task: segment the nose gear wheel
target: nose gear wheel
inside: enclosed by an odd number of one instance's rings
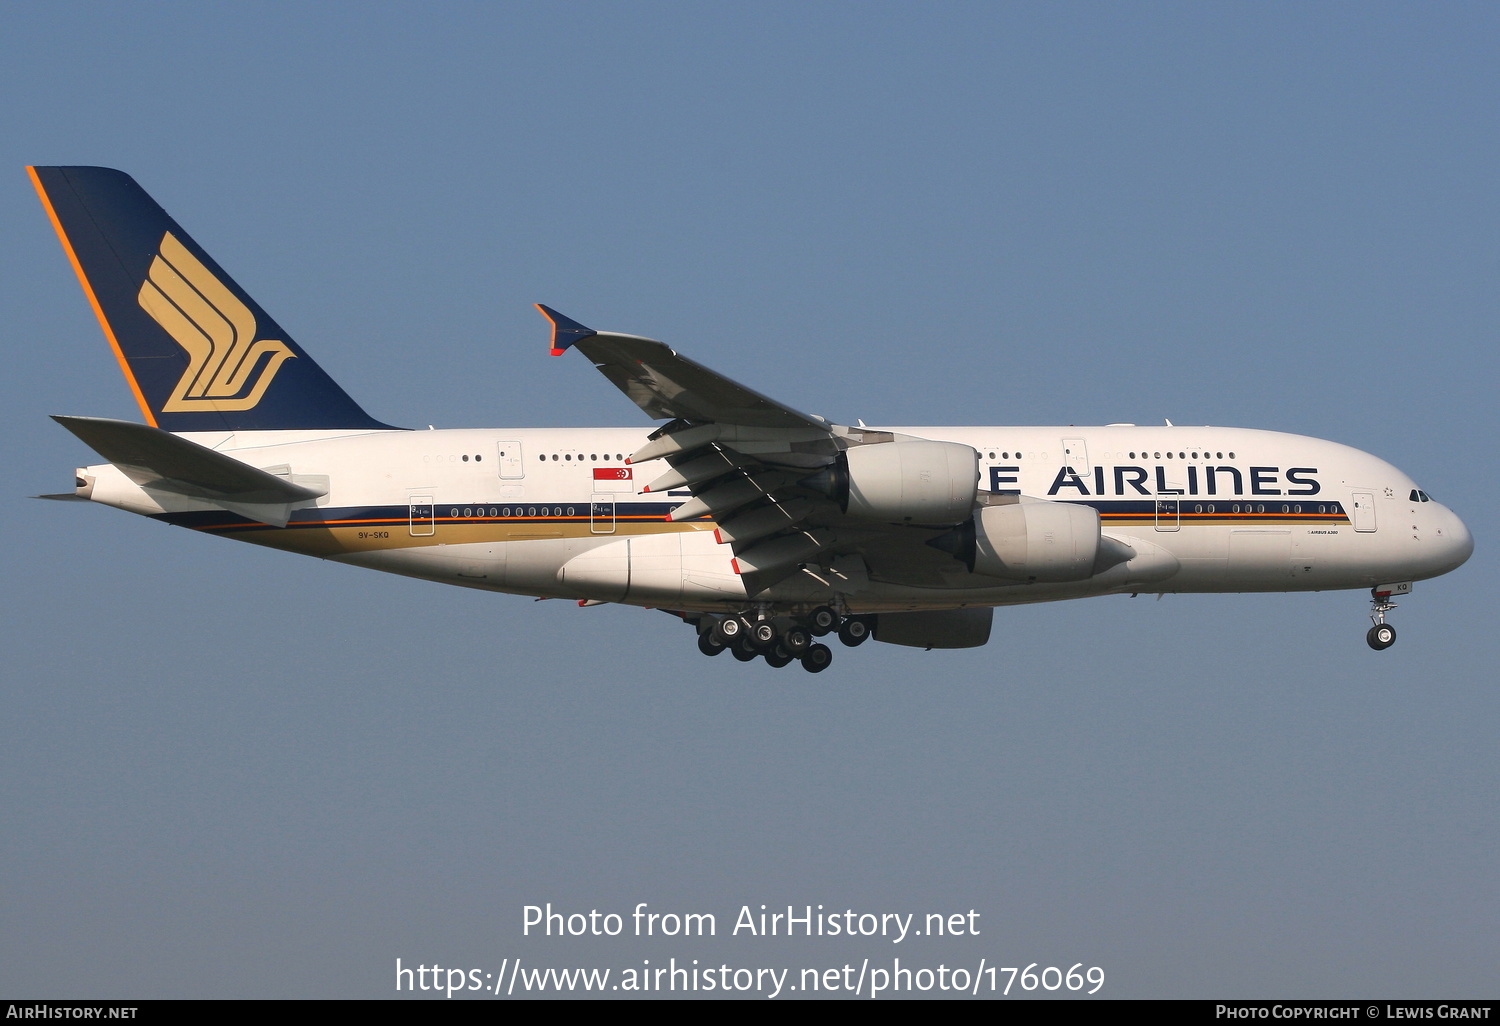
[[[1383,651],[1394,643],[1396,636],[1394,627],[1385,623],[1385,614],[1397,607],[1396,603],[1390,601],[1390,591],[1382,592],[1372,588],[1371,593],[1372,610],[1370,616],[1373,625],[1367,633],[1366,639],[1369,646],[1376,651]]]

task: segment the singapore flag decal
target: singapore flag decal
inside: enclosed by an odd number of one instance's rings
[[[613,468],[607,468],[595,467],[593,471],[593,480],[598,481],[632,480],[632,468],[627,467]]]

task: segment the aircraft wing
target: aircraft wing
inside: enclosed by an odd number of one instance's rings
[[[652,418],[722,423],[769,428],[810,428],[827,432],[828,425],[820,418],[805,415],[727,378],[679,354],[661,342],[637,336],[597,332],[539,303],[536,308],[553,324],[552,356],[575,347],[596,365],[600,372]]]
[[[669,419],[628,462],[638,465],[658,460],[662,468],[644,490],[691,494],[667,518],[676,522],[710,518],[718,524],[718,540],[733,547],[734,563],[752,595],[800,571],[803,564],[839,553],[885,556],[916,547],[902,562],[941,565],[944,559],[901,528],[850,519],[835,500],[830,473],[841,452],[853,446],[894,440],[890,432],[844,427],[792,409],[680,355],[661,342],[631,335],[597,332],[541,304],[537,308],[553,325],[551,352],[557,356],[575,347],[630,399],[653,419]]]

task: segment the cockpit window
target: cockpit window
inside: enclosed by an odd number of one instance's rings
[[[1413,489],[1410,494],[1409,501],[1414,502],[1428,502],[1432,501],[1428,495],[1424,491],[1417,489]]]

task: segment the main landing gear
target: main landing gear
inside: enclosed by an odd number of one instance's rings
[[[1393,626],[1385,623],[1385,614],[1396,608],[1396,603],[1389,601],[1393,591],[1372,588],[1372,610],[1370,615],[1373,625],[1367,633],[1366,639],[1369,646],[1376,651],[1381,651],[1391,646],[1396,638],[1396,632]]]
[[[813,640],[836,631],[841,642],[850,647],[859,645],[872,634],[874,617],[849,616],[841,617],[829,606],[819,606],[805,614],[795,617],[778,617],[751,613],[719,616],[705,613],[693,620],[698,630],[698,646],[703,655],[714,656],[727,650],[738,660],[746,662],[762,657],[769,666],[780,668],[798,661],[807,672],[819,673],[831,664],[833,655],[829,647]]]

